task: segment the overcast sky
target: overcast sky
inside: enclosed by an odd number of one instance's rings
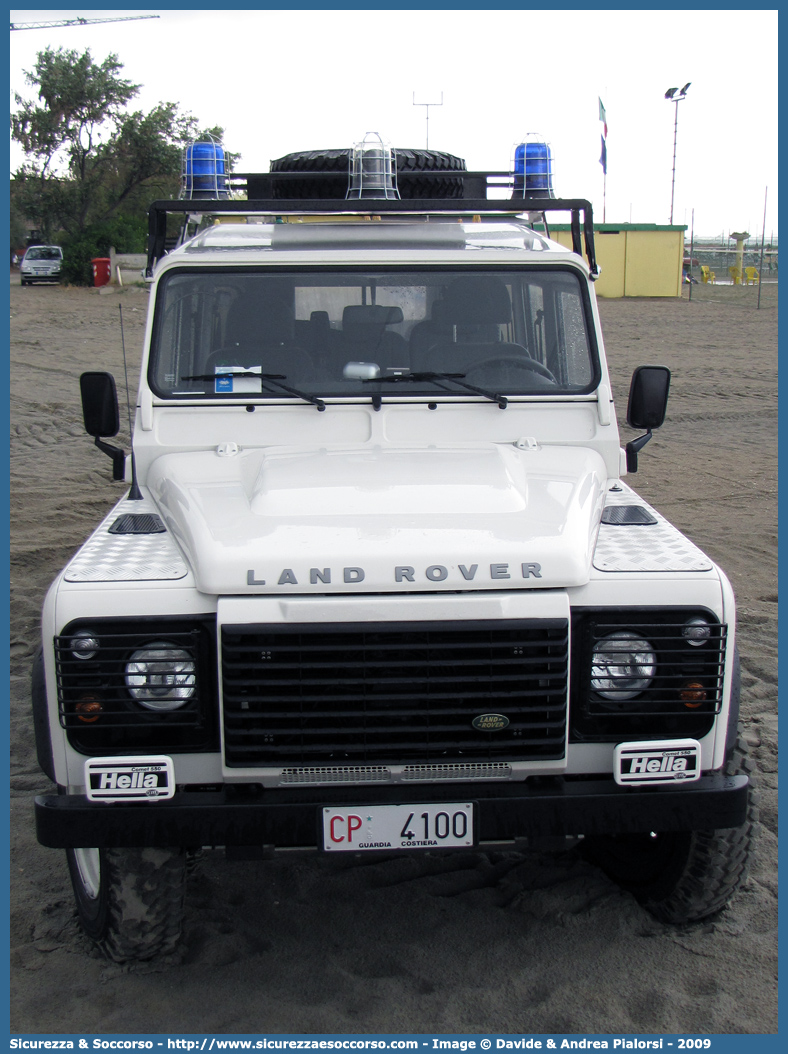
[[[530,132],[541,132],[552,147],[556,195],[591,198],[596,219],[611,222],[669,222],[676,105],[665,100],[665,90],[692,82],[685,100],[679,104],[674,223],[689,225],[694,207],[696,235],[717,235],[743,229],[760,236],[767,187],[766,235],[777,231],[777,11],[692,10],[610,11],[436,9],[426,10],[212,10],[82,9],[11,10],[11,23],[160,13],[158,20],[10,32],[10,106],[14,109],[14,92],[32,97],[23,77],[44,47],[89,50],[97,63],[114,51],[124,66],[123,76],[142,86],[134,106],[147,110],[160,101],[175,102],[206,126],[224,126],[226,148],[242,155],[238,171],[267,171],[270,160],[290,151],[347,146],[376,130],[395,147],[425,146],[429,112],[429,146],[464,157],[470,169],[508,169],[515,144]],[[608,176],[604,203],[598,98],[607,110]],[[22,155],[12,146],[11,170]]]

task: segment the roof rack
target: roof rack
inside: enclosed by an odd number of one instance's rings
[[[190,218],[207,215],[264,215],[277,216],[315,213],[365,215],[433,215],[478,216],[505,218],[525,213],[541,215],[548,234],[547,213],[570,212],[571,218],[572,251],[581,256],[584,248],[593,280],[599,275],[595,254],[592,204],[587,200],[578,198],[567,199],[525,196],[505,198],[487,198],[487,188],[512,189],[512,174],[505,172],[452,172],[451,176],[462,176],[464,196],[453,198],[416,198],[399,200],[370,198],[349,200],[332,198],[288,199],[272,198],[271,175],[267,173],[229,176],[228,181],[234,193],[247,192],[247,199],[186,199],[153,201],[149,209],[148,259],[145,276],[152,277],[154,265],[172,248],[167,239],[167,215],[182,214]],[[310,180],[326,177],[336,177],[336,173],[309,172]],[[419,173],[420,178],[447,175],[443,170]],[[277,182],[292,173],[276,172]],[[581,243],[581,212],[583,238]],[[508,180],[508,184],[495,180]]]

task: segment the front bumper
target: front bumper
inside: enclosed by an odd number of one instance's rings
[[[463,800],[476,802],[476,829],[479,843],[504,843],[544,837],[712,829],[740,826],[746,818],[749,778],[712,773],[687,786],[620,787],[611,779],[544,778],[515,784],[450,783],[445,785],[332,787],[264,790],[258,786],[236,787],[231,785],[215,791],[178,791],[172,799],[153,803],[90,803],[84,796],[36,796],[35,803],[37,838],[42,845],[54,848],[145,846],[234,846],[278,848],[316,848],[320,843],[320,811],[323,806],[437,803]]]

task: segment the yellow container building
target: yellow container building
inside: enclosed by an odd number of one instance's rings
[[[597,295],[603,297],[679,297],[681,293],[685,226],[646,224],[595,224],[595,247],[600,276],[596,284]],[[549,224],[550,238],[571,248],[571,232],[569,224]]]

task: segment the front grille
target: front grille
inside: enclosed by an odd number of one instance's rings
[[[258,766],[398,764],[436,764],[560,758],[565,754],[569,625],[565,619],[485,622],[222,627],[222,666],[225,754],[229,766]],[[476,729],[473,718],[492,714],[503,716],[500,730]]]

